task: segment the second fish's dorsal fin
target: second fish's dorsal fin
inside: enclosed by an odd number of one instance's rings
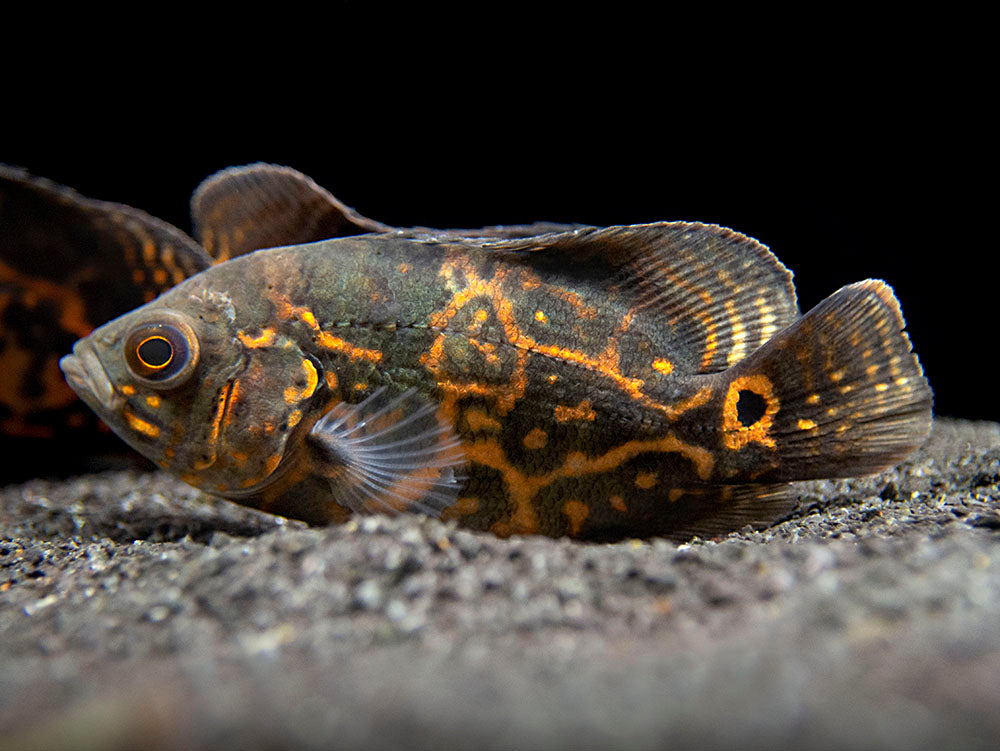
[[[678,348],[695,353],[696,373],[719,372],[733,365],[797,319],[798,311],[791,272],[761,243],[735,231],[715,225],[683,222],[665,222],[649,224],[576,229],[572,231],[485,244],[488,249],[519,254],[518,261],[566,284],[605,285],[609,294],[623,297],[632,310],[653,310],[673,327]]]
[[[224,169],[203,181],[192,196],[191,210],[195,236],[216,261],[223,261],[258,249],[305,243],[331,238],[387,231],[391,228],[361,215],[345,205],[310,178],[293,168],[262,163]]]

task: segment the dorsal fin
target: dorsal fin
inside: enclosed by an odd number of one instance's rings
[[[46,179],[32,176],[23,168],[0,165],[0,324],[0,453],[5,457],[3,479],[104,465],[105,452],[116,452],[120,444],[97,432],[97,417],[75,398],[58,373],[57,360],[69,351],[74,342],[96,326],[141,305],[190,276],[212,265],[209,256],[186,233],[140,210],[125,205],[92,199]],[[32,442],[64,440],[65,446],[49,443],[37,448]],[[87,435],[85,447],[73,437]],[[99,461],[87,463],[101,453]],[[51,457],[61,457],[54,466]]]
[[[306,243],[330,238],[388,231],[393,228],[363,216],[346,206],[313,180],[293,168],[263,163],[224,169],[203,181],[192,196],[191,210],[195,236],[217,262],[263,248]]]
[[[123,276],[131,276],[135,267],[149,271],[149,284],[141,285],[160,293],[212,264],[202,248],[183,231],[141,210],[122,204],[88,198],[69,188],[47,179],[34,176],[22,168],[0,164],[0,207],[3,211],[1,257],[11,263],[25,265],[24,272],[51,275],[53,279],[73,275],[83,265],[91,264],[102,271],[115,267],[123,270]],[[165,266],[169,274],[162,282],[154,281],[152,271]]]
[[[485,248],[514,254],[512,261],[529,265],[551,278],[605,285],[610,295],[621,295],[634,310],[647,309],[664,316],[673,326],[680,347],[698,353],[698,373],[718,372],[732,366],[798,318],[798,311],[791,272],[762,244],[735,231],[715,225],[679,222],[599,228],[591,227],[521,239],[484,243]]]

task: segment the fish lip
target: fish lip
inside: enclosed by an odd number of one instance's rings
[[[103,364],[92,347],[83,341],[78,341],[73,348],[73,353],[60,359],[59,366],[71,388],[86,402],[96,409],[113,412],[122,406],[124,398],[115,388]]]

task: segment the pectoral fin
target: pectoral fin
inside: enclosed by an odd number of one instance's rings
[[[455,501],[464,481],[461,471],[464,464],[464,456],[459,439],[452,428],[438,417],[436,404],[413,389],[398,394],[381,387],[359,404],[340,403],[313,426],[309,437],[314,449],[316,471],[327,478],[336,502],[359,513],[384,512],[417,512],[435,516]]]

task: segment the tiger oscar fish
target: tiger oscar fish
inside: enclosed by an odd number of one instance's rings
[[[392,232],[260,250],[211,267],[79,340],[60,365],[71,388],[131,446],[196,488],[265,511],[318,524],[344,521],[353,513],[424,512],[502,536],[533,533],[596,540],[659,536],[680,540],[773,523],[796,505],[793,481],[874,473],[899,463],[921,445],[930,432],[932,393],[909,343],[898,302],[885,282],[869,280],[847,286],[800,316],[790,273],[765,246],[735,231],[712,225],[676,222],[602,228],[582,227],[530,237],[474,237]]]

